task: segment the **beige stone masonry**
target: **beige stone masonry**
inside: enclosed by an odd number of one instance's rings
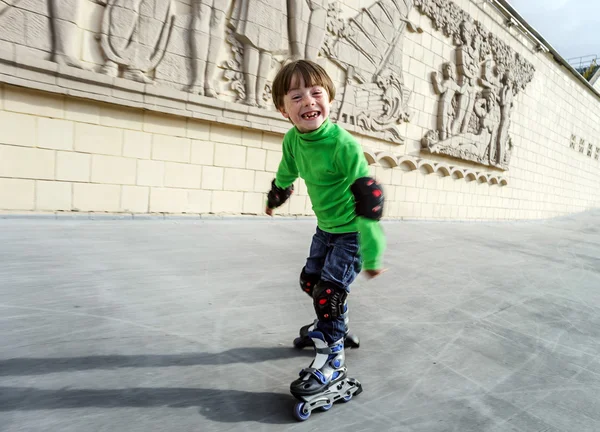
[[[111,155],[121,155],[123,146],[123,130],[118,128],[95,125],[83,123],[75,123],[75,142],[74,149],[81,152]]]
[[[36,144],[37,135],[36,137],[36,123],[37,119],[35,116],[5,111],[0,111],[0,130],[2,131],[0,135],[0,143],[4,144],[34,147]]]
[[[224,190],[235,191],[242,191],[251,192],[254,187],[254,178],[255,172],[252,170],[237,169],[231,168],[226,168],[224,172],[224,181],[223,186]]]
[[[152,150],[152,134],[133,130],[124,130],[124,137],[122,156],[140,159],[150,159]]]
[[[191,145],[191,140],[187,138],[174,137],[166,135],[154,134],[153,136],[152,151],[152,159],[157,160],[190,163]]]
[[[128,213],[147,213],[149,210],[149,201],[150,191],[149,187],[133,186],[122,186],[120,202],[120,211]]]
[[[0,177],[24,178],[35,179],[54,179],[55,175],[55,152],[49,150],[34,148],[2,145],[0,148]]]
[[[80,211],[115,212],[120,212],[121,186],[117,185],[82,183],[73,183],[73,209]]]
[[[204,97],[164,84],[144,84],[95,72],[105,59],[94,38],[105,7],[87,2],[81,10],[77,46],[90,70],[81,70],[47,61],[41,51],[7,42],[0,43],[0,211],[233,214],[263,214],[266,196],[282,156],[281,140],[291,124],[278,113],[234,102],[236,94],[223,82],[218,98]],[[431,24],[432,20],[413,8],[407,18],[424,30],[420,33],[404,31],[401,43],[404,86],[412,92],[407,103],[412,114],[409,122],[396,125],[405,142],[384,141],[373,134],[366,136],[359,126],[347,127],[361,143],[372,174],[383,184],[386,197],[385,218],[487,220],[547,218],[572,213],[600,206],[600,161],[594,157],[600,146],[600,96],[567,73],[549,54],[536,51],[535,45],[516,28],[507,28],[503,17],[487,3],[475,3],[470,0],[452,0],[535,67],[534,79],[514,97],[509,132],[514,148],[508,171],[420,150],[423,135],[437,127],[440,96],[433,89],[431,72],[442,74],[442,65],[448,61],[456,65],[456,44]],[[291,199],[275,212],[279,215],[313,215],[305,183],[298,179]],[[343,1],[344,18],[357,15],[374,3],[368,1],[355,3]],[[339,69],[324,61],[338,84],[347,78]],[[339,85],[337,104],[342,103],[343,85]]]
[[[244,168],[246,164],[246,148],[240,145],[234,145],[219,143],[215,143],[214,166],[237,168]]]
[[[33,210],[35,206],[35,181],[29,180],[6,178],[0,178],[0,201],[4,210]]]
[[[52,181],[35,181],[35,194],[36,198],[35,205],[35,210],[50,211],[58,210],[63,211],[68,211],[72,210],[72,184],[68,182]]]
[[[142,186],[157,186],[159,187],[164,186],[165,168],[165,162],[149,160],[137,160],[137,175],[136,184]]]
[[[136,160],[132,158],[128,158],[102,155],[93,155],[92,160],[91,181],[94,183],[117,184],[126,185],[136,185]]]
[[[170,187],[180,188],[199,189],[201,184],[202,174],[202,167],[197,165],[193,165],[181,163],[167,162],[165,164],[165,186]]]
[[[65,120],[40,117],[37,120],[37,147],[49,149],[64,150],[74,150],[74,122]]]
[[[91,182],[91,167],[92,155],[83,153],[68,152],[62,151],[56,151],[56,180],[83,182]]]

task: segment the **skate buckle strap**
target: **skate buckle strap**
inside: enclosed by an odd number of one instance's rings
[[[300,373],[301,376],[308,373],[314,376],[318,381],[324,385],[328,384],[329,380],[323,374],[319,369],[311,368],[304,368]]]

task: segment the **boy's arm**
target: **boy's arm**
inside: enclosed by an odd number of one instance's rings
[[[351,188],[357,202],[357,220],[360,242],[360,247],[363,263],[363,269],[367,271],[377,271],[369,273],[378,274],[383,267],[383,255],[386,245],[386,240],[379,219],[381,215],[383,203],[383,197],[381,189],[377,183],[369,177],[369,168],[360,145],[352,137],[352,142],[344,143],[337,159],[341,168],[347,175],[351,183]]]
[[[289,141],[286,135],[283,142],[283,154],[276,175],[275,182],[277,187],[284,189],[289,188],[298,177],[298,171],[295,160],[291,151]]]
[[[276,208],[284,204],[293,192],[293,183],[298,176],[298,170],[293,156],[290,150],[288,140],[284,136],[283,147],[283,154],[275,177],[272,182],[271,189],[268,193],[266,214],[272,215],[272,209]]]

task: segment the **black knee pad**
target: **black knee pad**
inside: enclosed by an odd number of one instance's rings
[[[313,289],[320,279],[320,275],[313,275],[305,273],[305,268],[303,268],[299,279],[300,287],[302,291],[308,294],[312,298],[313,293]]]
[[[341,317],[344,313],[346,299],[348,295],[347,291],[328,281],[319,281],[315,287],[313,293],[313,303],[318,319],[324,321],[329,321]]]

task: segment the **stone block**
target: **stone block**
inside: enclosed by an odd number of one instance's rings
[[[151,159],[152,143],[152,134],[133,130],[125,130],[124,133],[123,152],[123,156],[141,159]]]
[[[36,145],[36,118],[33,116],[23,114],[4,111],[0,111],[0,144],[6,144],[32,147]]]
[[[211,211],[214,213],[242,213],[243,208],[244,196],[244,192],[222,191],[213,191],[212,200]]]
[[[192,119],[188,119],[187,126],[187,137],[200,140],[210,140],[210,123]]]
[[[185,213],[188,207],[188,190],[184,189],[164,188],[152,188],[150,192],[150,203],[149,208],[151,213]]]
[[[215,146],[215,156],[214,165],[222,167],[240,168],[244,168],[246,163],[246,148],[241,146],[218,143]]]
[[[91,155],[83,153],[69,152],[58,151],[56,154],[56,179],[59,180],[68,181],[89,182],[91,177]]]
[[[86,123],[99,124],[100,120],[100,104],[91,101],[70,97],[65,98],[65,119]]]
[[[211,202],[212,192],[207,190],[189,190],[187,193],[188,198],[186,210],[187,213],[209,213],[211,210]]]
[[[136,159],[123,157],[99,155],[93,155],[92,160],[91,181],[95,183],[102,183],[128,185],[136,185]]]
[[[266,150],[255,148],[247,148],[246,163],[246,168],[254,170],[258,170],[262,171],[265,170],[266,158]]]
[[[254,186],[254,171],[242,169],[226,168],[224,174],[224,190],[235,191],[252,191]]]
[[[166,162],[165,165],[165,187],[186,188],[195,189],[200,188],[202,173],[202,166],[181,163]]]
[[[36,181],[36,191],[35,195],[36,199],[35,206],[35,210],[62,210],[69,211],[72,207],[72,184],[68,182],[48,181]]]
[[[35,185],[35,181],[31,180],[4,178],[0,178],[0,209],[5,210],[34,210]]]
[[[88,183],[73,183],[73,208],[80,211],[118,212],[120,209],[120,204],[121,186],[117,185],[96,184]]]
[[[149,160],[137,160],[137,175],[136,184],[146,186],[164,186],[165,166],[165,162]]]
[[[102,125],[126,129],[137,130],[141,130],[143,126],[144,112],[141,110],[116,106],[118,105],[112,106],[103,103],[100,108],[100,124]]]
[[[207,190],[222,190],[224,182],[224,169],[219,167],[205,166],[202,172],[202,181],[201,185],[202,189]]]
[[[149,201],[150,187],[130,186],[126,185],[122,186],[120,206],[120,211],[134,213],[146,213],[149,209]]]
[[[213,165],[214,159],[214,143],[207,141],[202,140],[192,139],[191,144],[191,163],[201,165]]]
[[[74,146],[74,124],[72,121],[39,117],[37,125],[37,147],[60,150],[73,150]]]
[[[0,145],[0,177],[6,177],[40,179],[46,179],[53,180],[55,168],[55,156],[54,151],[27,147],[10,146]]]
[[[89,153],[111,155],[122,155],[123,132],[121,129],[82,123],[75,123],[75,150],[77,151]]]
[[[266,205],[266,194],[264,194],[253,192],[244,192],[243,213],[248,214],[253,214],[260,215],[264,214],[265,209]]]
[[[228,126],[223,125],[211,124],[210,129],[210,139],[212,142],[229,144],[240,145],[242,144],[242,129],[240,128]]]
[[[258,148],[262,147],[263,137],[263,131],[258,131],[251,129],[244,128],[242,131],[242,144],[246,147],[253,147]]]
[[[280,151],[276,151],[268,150],[267,153],[265,169],[268,171],[271,171],[276,172],[278,168],[281,161],[282,156],[282,152]]]
[[[290,201],[290,208],[289,210],[291,214],[297,215],[301,215],[305,214],[306,203],[307,197],[305,196],[300,196],[293,194],[290,198],[289,203]]]
[[[9,86],[5,86],[4,103],[5,110],[10,111],[36,115],[41,116],[57,118],[63,118],[65,113],[64,106],[64,97],[62,96],[45,93],[39,91]]]
[[[160,114],[149,111],[145,111],[144,116],[144,122],[143,131],[166,135],[184,137],[187,135],[187,119],[168,115]]]
[[[271,188],[271,184],[274,177],[274,172],[266,172],[256,171],[255,174],[254,192],[264,193],[268,193]]]
[[[152,159],[157,160],[180,162],[189,162],[190,158],[191,140],[188,138],[182,138],[171,136],[154,134],[153,138],[152,151]]]

